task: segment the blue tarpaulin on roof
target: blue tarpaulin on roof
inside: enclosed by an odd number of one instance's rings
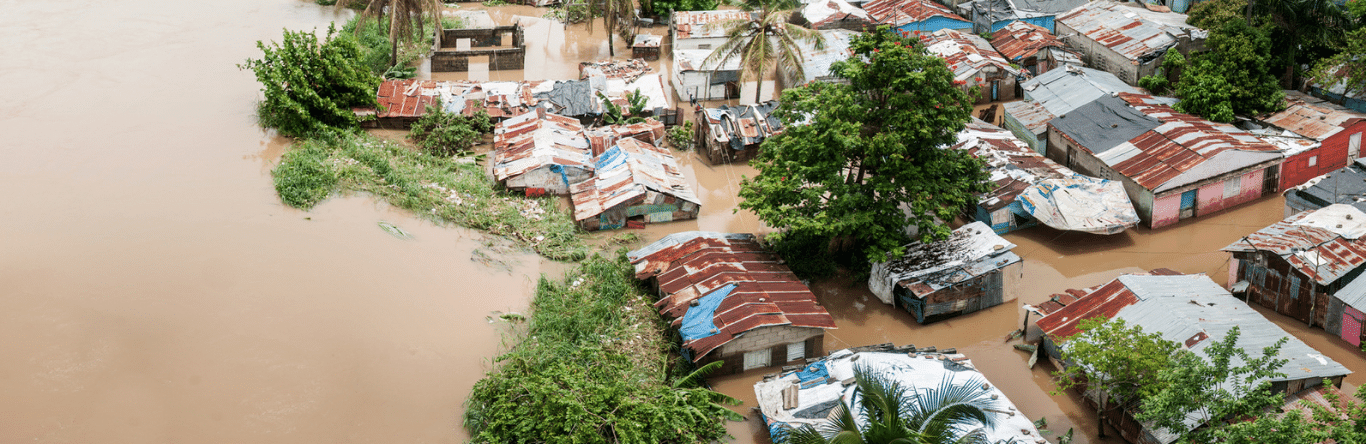
[[[829,377],[829,373],[824,362],[817,362],[809,365],[794,374],[799,378],[799,384],[803,388],[807,388],[808,384],[817,382],[824,383],[825,379]]]
[[[736,288],[737,284],[728,284],[698,299],[698,306],[688,307],[681,324],[680,332],[684,341],[696,340],[717,334],[717,329],[713,321],[715,311],[723,300]]]

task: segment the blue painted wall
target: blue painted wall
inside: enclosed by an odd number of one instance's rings
[[[932,32],[944,29],[953,29],[971,32],[972,25],[969,21],[953,19],[941,16],[934,16],[922,21],[910,23],[896,28],[901,31],[911,33],[915,31],[928,32]]]
[[[991,214],[984,208],[979,205],[975,209],[974,219],[990,226],[996,234],[1005,234],[1013,231],[1038,225],[1038,221],[1025,211],[1022,204],[1017,200],[1006,207],[996,210],[999,212],[1003,211],[1012,213],[1012,216],[1007,218],[1006,222],[993,225]],[[1013,222],[1019,222],[1015,225]]]
[[[1045,28],[1051,33],[1055,33],[1054,22],[1056,16],[1043,16],[1024,19],[1018,19],[1004,20],[993,23],[991,28],[991,32],[994,33],[1004,27],[1015,21],[1021,21]]]
[[[1349,98],[1341,105],[1351,109],[1360,112],[1366,113],[1366,100],[1353,98]],[[1333,101],[1333,103],[1338,103],[1338,101],[1342,100],[1343,96],[1339,94],[1334,94],[1323,90],[1317,87],[1312,87],[1311,91],[1314,95]]]

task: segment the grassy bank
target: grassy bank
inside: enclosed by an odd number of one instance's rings
[[[639,287],[629,263],[621,252],[613,259],[594,255],[558,282],[542,277],[518,345],[497,360],[496,368],[476,384],[468,402],[465,424],[476,443],[552,442],[619,443],[683,443],[710,442],[725,436],[722,420],[738,416],[719,403],[733,400],[710,390],[697,387],[697,374],[679,377],[671,364],[672,332],[650,305],[652,301]]]
[[[551,259],[573,261],[585,258],[587,250],[580,233],[568,213],[556,209],[554,201],[547,199],[530,199],[501,191],[477,164],[448,157],[436,156],[366,134],[338,133],[301,141],[283,157],[279,165],[272,171],[277,192],[285,204],[306,210],[334,194],[367,193],[434,221],[459,225],[510,238],[520,246],[530,248]]]

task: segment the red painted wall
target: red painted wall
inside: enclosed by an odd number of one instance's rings
[[[1366,132],[1366,121],[1360,121],[1333,135],[1323,141],[1319,148],[1294,155],[1286,159],[1281,167],[1280,174],[1279,191],[1284,191],[1296,186],[1300,185],[1313,178],[1346,167],[1352,159],[1348,159],[1348,143],[1351,135],[1360,132]],[[1309,167],[1309,158],[1318,155],[1317,164]],[[1366,152],[1366,146],[1361,149]]]

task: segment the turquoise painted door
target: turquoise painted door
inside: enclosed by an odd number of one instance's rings
[[[1194,216],[1197,190],[1192,190],[1182,193],[1181,197],[1180,214],[1180,219],[1185,219]]]

